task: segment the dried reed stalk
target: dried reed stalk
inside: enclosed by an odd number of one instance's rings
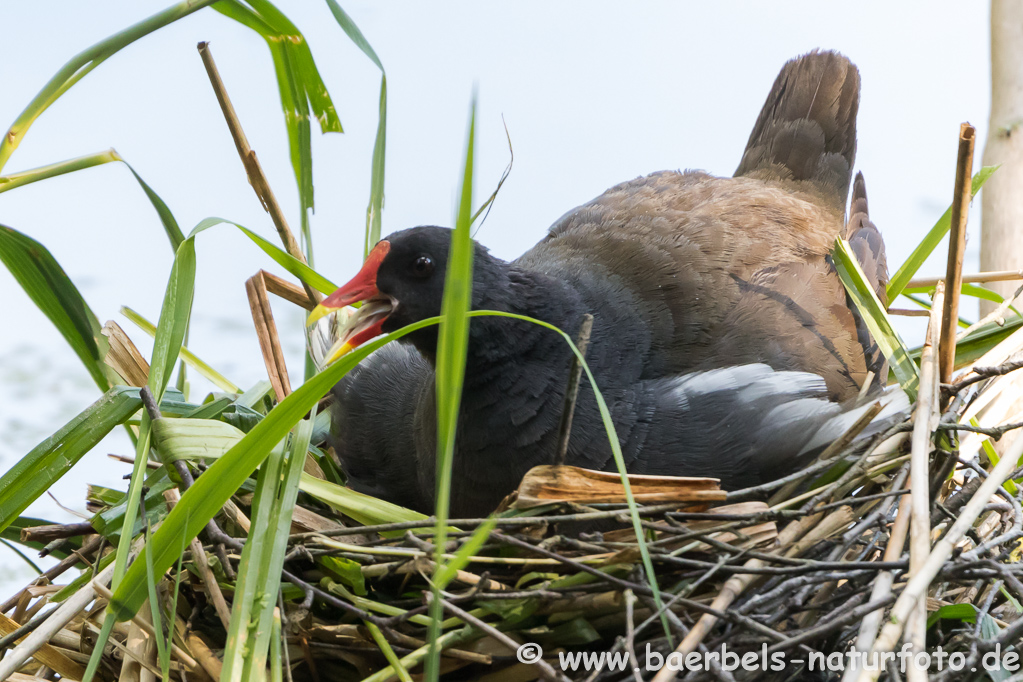
[[[915,409],[911,446],[910,488],[911,492],[910,547],[910,572],[915,573],[921,569],[930,551],[930,465],[931,439],[939,417],[939,356],[942,350],[940,343],[945,342],[943,319],[947,310],[944,283],[939,282],[933,295],[930,319],[921,357],[919,391]],[[912,614],[903,639],[912,645],[914,653],[926,651],[926,603],[921,600]],[[926,672],[911,665],[907,673],[910,682],[926,681]]]
[[[307,264],[306,258],[288,225],[281,208],[272,190],[257,158],[255,151],[251,149],[208,46],[207,42],[200,42],[197,46],[210,80],[250,182],[264,209],[270,216],[287,252],[303,263]],[[315,306],[321,299],[320,294],[309,286],[304,284],[306,294]]]
[[[949,383],[954,368],[954,364],[960,292],[962,281],[962,267],[966,238],[966,229],[972,192],[972,170],[976,128],[968,123],[962,123],[960,129],[955,184],[955,193],[951,209],[951,227],[945,284],[946,288],[943,306],[939,351],[939,375],[942,383]],[[938,307],[936,299],[931,305]]]

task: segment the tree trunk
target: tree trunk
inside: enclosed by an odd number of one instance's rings
[[[1023,3],[1013,0],[991,0],[991,107],[988,136],[983,155],[983,166],[1002,165],[986,184],[982,192],[981,271],[1014,270],[1023,268]],[[1010,296],[1018,286],[1019,282],[1001,282],[988,285],[1003,296]],[[981,316],[994,309],[995,304],[981,300]]]

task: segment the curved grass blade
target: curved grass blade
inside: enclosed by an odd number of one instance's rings
[[[242,225],[229,220],[215,217],[211,217],[203,220],[193,229],[189,236],[194,236],[203,231],[219,224],[228,224],[233,225],[239,229],[247,236],[262,250],[290,273],[305,283],[324,294],[331,294],[339,287],[310,267]]]
[[[112,162],[123,162],[131,172],[158,214],[175,253],[184,237],[172,213],[166,204],[125,160],[113,148],[106,151],[24,171],[6,176],[0,176],[0,193],[46,179]]]
[[[301,490],[325,504],[365,525],[372,525],[423,520],[428,517],[423,514],[309,475],[303,475],[300,485]],[[396,531],[392,533],[381,533],[385,536],[401,536],[405,531]]]
[[[138,388],[116,386],[108,391],[98,400],[55,433],[35,447],[0,478],[0,530],[5,529],[18,519],[19,514],[44,493],[115,427],[125,421],[140,408],[141,402]]]
[[[0,141],[0,171],[4,167],[34,121],[65,92],[105,60],[128,45],[156,30],[211,4],[215,0],[184,0],[99,42],[78,54],[66,63],[47,83],[21,113]]]
[[[474,92],[470,108],[470,115],[456,226],[452,234],[448,263],[444,284],[434,377],[435,381],[437,416],[437,434],[435,515],[435,569],[431,589],[434,597],[429,608],[431,623],[427,634],[431,646],[425,665],[425,680],[433,682],[439,678],[440,650],[436,643],[441,634],[443,608],[438,577],[443,570],[450,504],[451,484],[457,427],[468,345],[469,313],[472,299],[473,245],[471,235],[476,97]]]
[[[949,231],[951,224],[951,207],[949,207],[890,280],[887,290],[887,300],[892,303],[905,288],[907,284]],[[984,184],[998,168],[998,166],[986,166],[973,176],[971,187],[971,202]]]
[[[194,292],[195,260],[194,237],[190,237],[179,245],[166,290],[156,333],[147,386],[159,405],[178,357],[188,324]],[[152,422],[148,412],[143,412],[140,424],[134,465],[129,486],[123,528],[134,529],[144,481],[145,467],[150,451]],[[86,671],[85,679],[90,680],[94,676],[114,623],[113,614],[108,612]],[[132,542],[120,542],[117,548],[114,571],[111,584],[113,589],[117,588],[125,574]],[[144,594],[148,584],[147,574],[162,575],[175,561],[156,569],[147,556],[143,561],[136,562],[133,566],[142,571]],[[177,537],[179,543],[182,536],[180,532]]]
[[[43,180],[113,162],[121,160],[113,148],[105,151],[35,168],[4,176],[0,176],[0,193],[1,193]]]
[[[120,379],[102,360],[109,345],[100,332],[101,325],[74,285],[52,255],[41,243],[9,227],[0,224],[0,259],[39,309],[47,316],[78,356],[97,385],[104,391]]]
[[[172,250],[176,253],[185,238],[175,218],[167,205],[140,176],[131,165],[118,156],[131,172],[157,212],[171,245]]]
[[[384,200],[384,174],[386,139],[387,89],[386,73],[381,61],[360,30],[351,18],[335,0],[326,0],[328,6],[339,25],[352,41],[381,71],[381,78],[378,125],[374,144],[372,161],[370,202],[367,207],[367,218],[364,251],[366,257],[381,237],[382,212]]]
[[[894,329],[884,308],[862,270],[847,241],[838,237],[835,242],[835,248],[832,253],[837,272],[848,294],[853,301],[874,340],[888,361],[896,378],[911,399],[915,399],[918,376],[917,367],[910,357],[904,342]]]

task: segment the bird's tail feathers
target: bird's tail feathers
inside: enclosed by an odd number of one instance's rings
[[[858,70],[847,58],[835,52],[814,50],[785,64],[773,85],[754,127],[735,175],[796,182],[817,194],[823,202],[839,212],[844,212],[854,162],[856,145],[856,122],[860,84]]]

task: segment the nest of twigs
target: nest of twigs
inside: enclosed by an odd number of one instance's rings
[[[938,387],[931,345],[924,348],[919,398],[912,414],[872,438],[856,438],[864,419],[806,469],[759,488],[724,493],[712,479],[632,478],[657,586],[647,578],[620,484],[611,476],[561,466],[534,469],[498,517],[495,528],[444,589],[441,675],[450,680],[598,680],[654,678],[658,661],[684,665],[684,679],[860,679],[841,655],[851,650],[901,651],[903,635],[951,655],[940,670],[933,655],[929,667],[935,680],[998,674],[985,670],[993,650],[1002,658],[1023,636],[1019,550],[1023,528],[1016,468],[1023,440],[1015,437],[1020,360],[1023,332],[1017,332],[948,385]],[[433,519],[365,527],[302,494],[292,524],[279,597],[283,678],[295,680],[397,680],[388,653],[401,660],[401,674],[421,675],[428,639],[430,580],[434,573]],[[102,579],[79,581],[59,612],[47,604],[70,569],[93,563],[110,545],[87,524],[23,529],[23,539],[43,542],[66,559],[0,606],[8,660],[23,660],[12,680],[47,669],[66,679],[79,679],[92,652],[109,594]],[[174,607],[170,679],[220,679],[235,580],[251,497],[239,493],[157,586],[161,599]],[[101,679],[157,679],[151,620],[143,612],[115,628],[98,670]],[[578,652],[616,652],[629,657],[626,670],[588,669]],[[453,556],[484,519],[451,520],[447,553]],[[712,658],[702,670],[693,669],[698,657],[723,647],[737,655],[754,654],[755,668],[728,669],[737,659]],[[861,674],[902,680],[906,673],[888,670]],[[990,443],[1012,441],[1000,460]]]

